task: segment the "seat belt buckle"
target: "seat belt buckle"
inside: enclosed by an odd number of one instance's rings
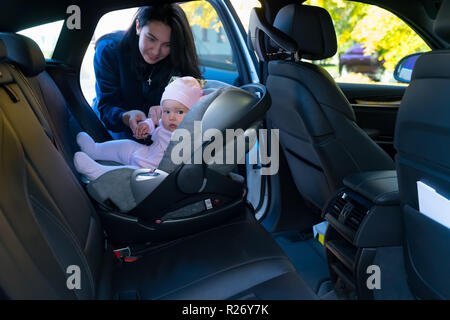
[[[114,250],[113,251],[117,258],[120,259],[131,256],[131,251],[130,247],[124,247],[126,248],[122,248]]]
[[[113,251],[117,259],[121,261],[128,262],[133,262],[139,259],[138,258],[131,255],[131,251],[130,247],[124,247],[126,248],[122,248],[114,250]]]

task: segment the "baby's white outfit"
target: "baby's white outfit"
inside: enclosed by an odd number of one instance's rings
[[[77,135],[77,140],[82,152],[77,152],[74,157],[74,162],[76,169],[90,180],[94,180],[108,171],[115,170],[119,168],[127,167],[135,169],[143,168],[152,169],[156,169],[158,166],[170,141],[172,132],[164,128],[160,119],[159,125],[156,129],[151,118],[144,121],[149,125],[149,133],[153,142],[150,146],[143,145],[132,140],[115,140],[102,143],[96,143],[87,133],[82,132]],[[105,160],[119,162],[124,166],[104,166],[93,160]]]

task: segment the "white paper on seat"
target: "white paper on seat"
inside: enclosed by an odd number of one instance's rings
[[[418,198],[419,206],[419,211],[425,215],[450,229],[450,200],[436,192],[436,190],[431,187],[420,181],[417,181]]]

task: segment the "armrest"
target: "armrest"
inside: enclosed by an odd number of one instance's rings
[[[362,195],[377,205],[399,205],[399,194],[398,189],[397,174],[395,170],[390,170],[388,171],[373,171],[358,173],[345,178],[343,182],[345,186]]]

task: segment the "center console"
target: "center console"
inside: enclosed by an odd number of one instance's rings
[[[335,195],[326,205],[323,211],[323,218],[328,221],[328,227],[325,237],[325,247],[331,279],[334,285],[336,294],[341,297],[349,299],[373,299],[376,291],[373,286],[377,286],[376,281],[372,283],[371,275],[379,270],[375,270],[380,264],[377,257],[384,253],[386,248],[397,248],[401,253],[402,233],[401,210],[399,204],[399,198],[396,171],[373,171],[352,175],[344,180],[344,188],[338,191]],[[389,269],[384,267],[383,274],[383,280],[388,279]]]

